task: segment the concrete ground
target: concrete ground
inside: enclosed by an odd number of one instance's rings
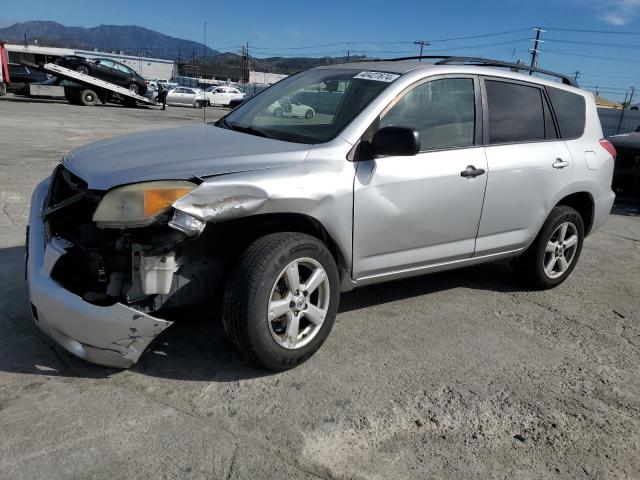
[[[244,362],[224,338],[218,319],[202,313],[167,331],[159,345],[130,370],[121,371],[90,365],[69,355],[35,330],[29,315],[23,278],[23,246],[30,192],[68,150],[93,140],[129,132],[201,121],[202,110],[171,108],[164,112],[148,108],[84,107],[48,101],[26,101],[10,96],[0,98],[0,477],[15,479],[128,478],[438,478],[573,479],[640,478],[640,210],[632,207],[617,209],[600,231],[587,238],[581,258],[572,276],[556,289],[539,293],[517,287],[508,263],[493,264],[362,289],[344,295],[336,325],[322,349],[304,365],[282,374],[268,374]],[[208,109],[209,118],[224,111]]]

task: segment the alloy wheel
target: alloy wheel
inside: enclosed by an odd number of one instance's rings
[[[299,349],[308,344],[319,332],[329,309],[330,291],[328,276],[320,263],[312,258],[302,258],[294,261],[285,267],[276,280],[272,289],[267,312],[267,319],[272,337],[281,346],[287,349]]]
[[[557,278],[564,274],[571,265],[575,257],[578,245],[578,231],[576,226],[571,222],[564,222],[555,229],[547,243],[543,260],[543,266],[545,274],[550,278]]]

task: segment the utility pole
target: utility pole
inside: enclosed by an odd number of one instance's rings
[[[573,72],[574,76],[574,80],[577,84],[578,77],[579,78],[581,74],[581,72],[577,70]]]
[[[622,123],[624,116],[625,109],[628,104],[627,102],[629,95],[629,94],[628,90],[625,94],[625,98],[622,104],[621,113],[619,119],[618,125],[616,130],[616,134],[619,134],[621,130]],[[631,94],[631,98],[633,97],[633,93],[634,93],[633,87],[631,87],[632,89]]]
[[[347,50],[346,62],[348,63],[350,59],[350,50]]]
[[[423,50],[425,45],[428,46],[431,44],[427,41],[421,40],[417,41],[414,41],[414,44],[419,45],[420,45],[420,51],[419,56],[422,56],[423,54]],[[419,59],[419,61],[422,61],[422,59]]]
[[[545,31],[538,27],[535,27],[532,29],[536,31],[536,36],[534,45],[533,49],[530,50],[531,54],[531,67],[537,67],[537,59],[539,52],[538,46],[541,41],[540,39],[541,33]],[[529,74],[532,75],[534,71],[530,71]]]
[[[247,42],[246,45],[246,51],[245,49],[246,57],[246,63],[245,61],[246,70],[245,83],[249,83],[250,79],[250,70],[251,66],[250,65],[249,46],[249,42]]]
[[[206,31],[207,23],[205,20],[204,24],[204,28],[203,51],[203,71],[202,75],[203,83],[205,78],[206,72]],[[203,123],[206,123],[206,113],[207,107],[206,100],[206,96],[205,96],[203,108]]]
[[[243,83],[245,67],[245,57],[246,59],[245,52],[245,48],[243,45],[241,48],[241,71],[240,82]]]
[[[630,96],[628,102],[629,106],[633,103],[633,99],[635,94],[635,88],[636,87],[632,86],[630,88]]]

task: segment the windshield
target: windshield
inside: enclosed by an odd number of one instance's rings
[[[380,72],[364,72],[358,69],[318,69],[303,72],[284,79],[251,99],[226,116],[218,125],[223,127],[280,140],[310,144],[323,143],[332,139],[343,129],[383,90],[400,75]]]

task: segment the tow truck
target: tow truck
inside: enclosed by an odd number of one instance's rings
[[[8,58],[7,53],[4,42],[0,42],[0,96],[6,95],[6,88],[10,83],[10,79],[8,69]]]
[[[88,106],[94,106],[99,101],[104,104],[118,97],[124,106],[135,107],[138,103],[148,105],[158,105],[155,101],[144,96],[137,94],[126,88],[89,75],[72,70],[53,63],[39,64],[23,61],[22,64],[57,77],[53,84],[29,84],[29,94],[33,96],[40,96],[65,97],[70,103]]]

